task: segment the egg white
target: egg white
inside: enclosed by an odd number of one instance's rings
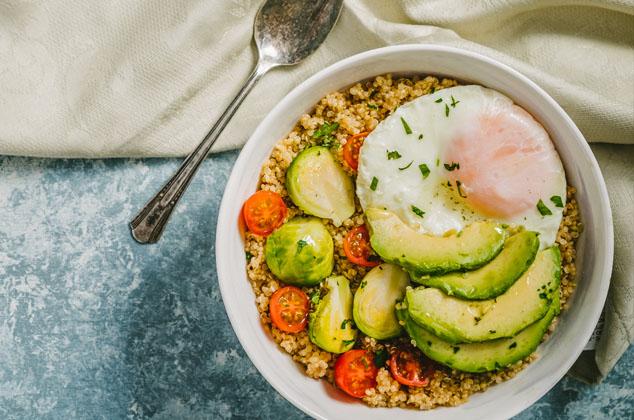
[[[363,209],[380,208],[394,212],[408,225],[422,233],[441,235],[454,231],[459,231],[475,221],[492,220],[511,225],[523,225],[528,230],[540,232],[542,248],[553,244],[562,218],[563,208],[556,207],[547,198],[557,195],[566,201],[566,183],[564,170],[557,155],[555,160],[559,165],[556,175],[551,178],[547,187],[548,195],[542,200],[554,214],[542,217],[536,206],[512,217],[488,217],[478,212],[457,197],[454,185],[448,186],[447,172],[444,159],[445,149],[459,127],[465,128],[478,113],[490,107],[507,107],[513,104],[512,100],[497,91],[473,85],[444,89],[416,99],[400,107],[390,116],[380,123],[366,139],[360,151],[356,191]],[[426,164],[430,172],[426,179],[419,167]],[[388,152],[396,152],[401,156],[397,158],[388,159]],[[423,218],[413,210],[412,205],[424,212]],[[406,132],[403,119],[411,131],[411,135]],[[375,190],[371,188],[376,178]]]

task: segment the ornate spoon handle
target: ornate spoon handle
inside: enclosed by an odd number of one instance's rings
[[[135,217],[131,220],[130,225],[133,237],[140,243],[154,243],[158,241],[173,211],[201,164],[208,154],[212,146],[240,105],[261,76],[274,66],[268,63],[258,62],[256,67],[242,88],[215,124],[196,148],[183,162],[176,172]]]

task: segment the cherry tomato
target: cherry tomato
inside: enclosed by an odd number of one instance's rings
[[[352,262],[356,264],[368,267],[373,267],[378,265],[381,263],[381,259],[375,254],[370,245],[370,237],[366,225],[359,225],[348,232],[344,241],[344,251],[347,258]]]
[[[412,386],[416,387],[428,385],[435,371],[433,363],[420,354],[407,350],[397,350],[392,356],[390,363],[390,367],[393,377],[400,383],[407,386]]]
[[[365,350],[357,349],[350,350],[342,354],[337,360],[334,367],[335,381],[338,387],[348,394],[354,397],[361,398],[365,396],[365,391],[376,386],[376,378],[378,370],[373,361],[373,354]]]
[[[243,215],[247,226],[252,233],[262,236],[267,236],[282,225],[287,213],[287,208],[281,197],[277,194],[270,191],[262,190],[257,192],[247,199],[243,207]]]
[[[365,138],[371,133],[369,132],[362,132],[351,137],[347,139],[347,141],[344,147],[343,156],[345,161],[352,169],[356,171],[358,167],[359,150],[363,143]]]
[[[276,291],[271,298],[269,305],[270,316],[272,321],[280,330],[291,333],[295,333],[300,331],[307,325],[310,306],[308,298],[302,290],[292,286],[286,286]]]

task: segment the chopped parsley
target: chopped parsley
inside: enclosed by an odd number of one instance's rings
[[[361,282],[360,287],[362,289],[367,285],[367,281],[365,280]]]
[[[540,199],[537,204],[536,206],[539,212],[542,216],[551,215],[552,215],[552,213],[550,209],[545,205],[541,199]]]
[[[422,218],[424,217],[425,212],[420,209],[417,207],[413,205],[412,204],[411,209],[416,215],[417,215]]]
[[[479,317],[474,317],[474,321],[476,325],[480,322],[481,318]]]
[[[504,230],[505,229],[509,228],[509,225],[507,224],[503,224],[505,223],[501,224],[501,226]]]
[[[436,89],[435,87],[431,87],[430,93],[432,94],[435,93]]]
[[[420,166],[419,164],[419,169],[420,169],[423,176],[423,179],[425,179],[429,176],[430,172],[430,170],[426,164],[421,164]]]
[[[460,164],[458,163],[452,162],[451,165],[450,165],[446,163],[444,164],[444,168],[448,171],[453,171],[456,169],[460,170]]]
[[[456,346],[452,348],[454,349],[453,350],[454,354],[458,352],[460,349],[460,347]]]
[[[356,342],[356,339],[351,339],[353,340],[343,340],[343,344],[347,346],[348,345]]]
[[[341,327],[341,329],[345,329],[347,323],[352,322],[354,321],[351,319],[346,319],[342,322]]]
[[[438,167],[440,163],[440,159],[438,158],[436,162],[436,167]]]
[[[436,100],[435,103],[439,103],[443,101],[443,100],[444,99],[440,98]]]
[[[329,147],[331,147],[333,144],[333,140],[336,138],[333,136],[328,136],[321,142],[322,146]]]
[[[384,367],[388,359],[388,353],[386,349],[381,349],[377,351],[376,351],[373,358],[374,363],[376,367],[381,368],[379,367]]]
[[[406,121],[401,117],[400,119],[401,119],[403,126],[407,135],[412,134],[412,131]]]
[[[495,334],[496,332],[496,330],[489,330],[490,335],[491,334]]]
[[[322,137],[327,136],[337,129],[340,125],[338,123],[334,123],[330,124],[325,123],[318,129],[314,132],[313,137],[314,139],[318,139]]]
[[[419,140],[423,139],[423,134],[420,134],[418,137]]]
[[[446,103],[445,106],[445,113],[446,117],[448,117],[450,112],[449,106]]]
[[[379,108],[375,105],[369,104],[367,104],[367,108],[369,108],[377,110]]]
[[[562,199],[560,196],[553,196],[549,199],[552,200],[550,201],[554,203],[555,207],[562,208],[564,207]]]
[[[303,248],[304,247],[309,243],[307,242],[302,239],[298,241],[298,248],[297,253],[300,253]]]
[[[459,103],[461,101],[455,101],[454,97],[452,96],[451,95],[452,102],[451,105],[450,103],[451,107],[455,108],[455,105]]]
[[[461,237],[462,236],[464,232],[463,231],[459,231],[461,232],[458,232],[457,237]]]
[[[467,197],[466,194],[464,196],[460,186],[462,185],[461,181],[457,180],[456,179],[456,184],[458,193],[460,197],[465,198]]]
[[[546,300],[547,298],[547,294],[542,292],[542,293],[539,294],[539,298],[542,299]]]
[[[513,342],[509,347],[509,349],[513,349],[513,348],[517,347],[517,343],[515,342]]]
[[[309,299],[314,305],[317,305],[320,299],[320,291],[318,290],[316,290],[311,296]]]
[[[246,251],[245,256],[246,254],[246,259],[249,263],[250,261],[251,260],[253,256],[252,255],[249,251]]]
[[[366,357],[362,357],[361,359],[364,366],[365,370],[369,370],[369,366],[365,358]]]
[[[397,168],[402,171],[403,170],[407,169],[412,165],[413,161],[412,160],[409,164],[404,167],[400,168]]]
[[[369,98],[371,99],[377,94],[380,92],[378,90],[374,90],[370,93]]]
[[[394,159],[398,159],[402,157],[398,151],[387,151],[387,156],[388,160]]]
[[[373,178],[370,187],[371,190],[374,191],[376,190],[378,183],[378,178],[374,177]]]

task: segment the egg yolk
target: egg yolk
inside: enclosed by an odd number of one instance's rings
[[[449,164],[456,163],[453,171],[446,171],[447,177],[452,184],[457,195],[477,211],[488,216],[502,218],[515,216],[535,207],[539,199],[547,196],[553,176],[562,172],[561,163],[547,132],[527,111],[515,105],[498,109],[491,109],[459,127],[450,141],[445,152],[445,163]]]

